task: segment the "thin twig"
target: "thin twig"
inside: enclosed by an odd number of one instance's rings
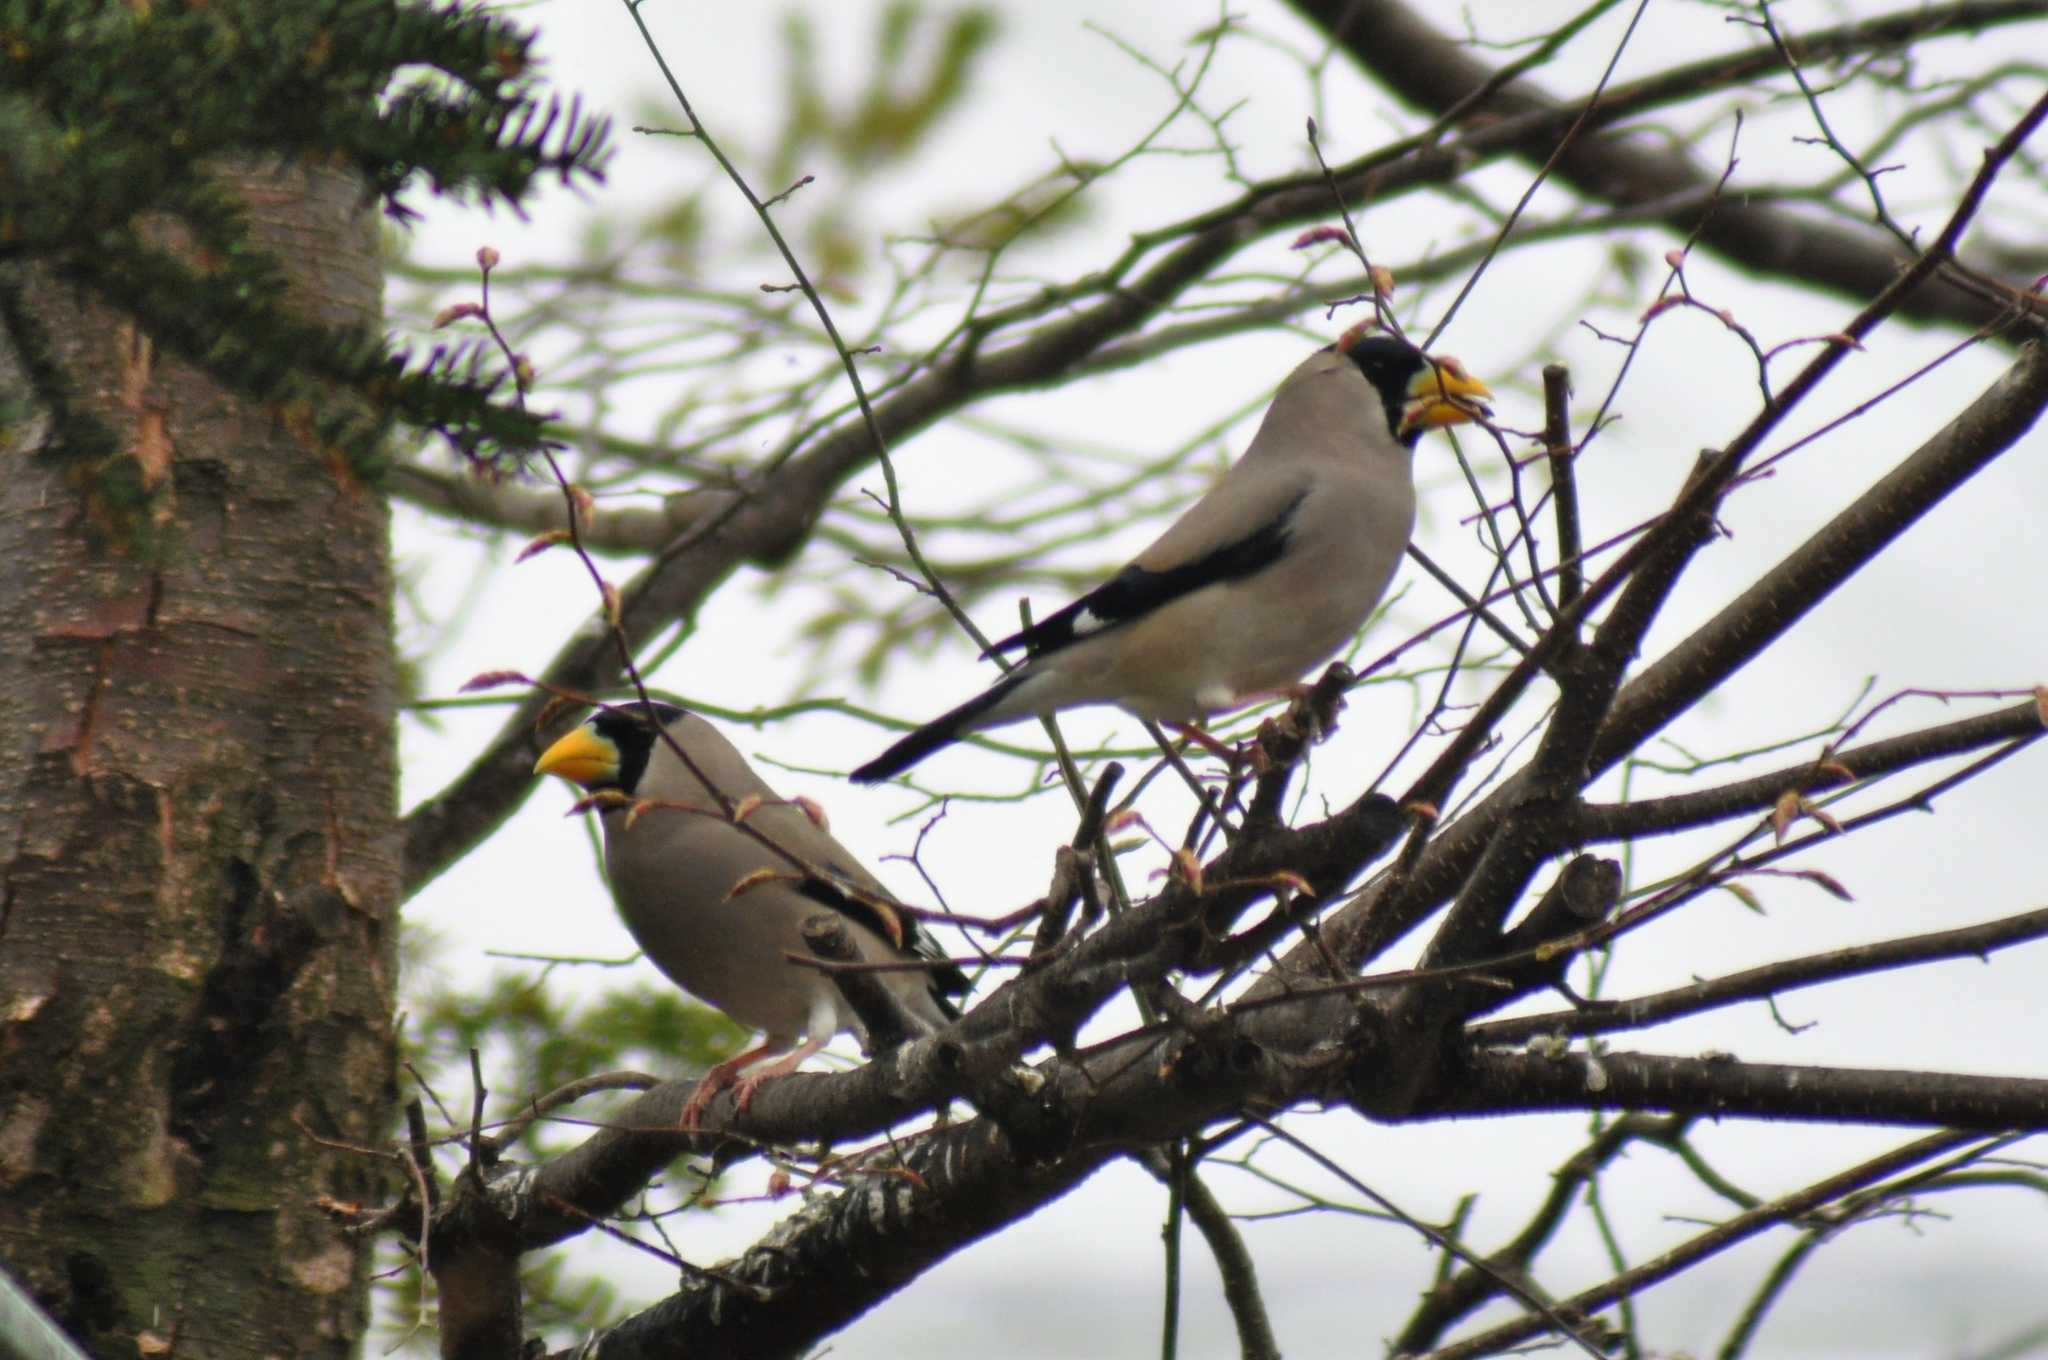
[[[1469,274],[1463,284],[1420,347],[1426,351],[1432,348],[1485,273],[1515,225],[1541,186],[1584,130],[1590,117],[1597,108],[1649,4],[1649,0],[1640,0],[1590,96],[1585,100],[1580,112],[1526,188],[1497,233],[1486,254]]]
[[[1569,410],[1571,386],[1569,369],[1563,363],[1551,363],[1543,369],[1545,400],[1544,444],[1550,472],[1558,541],[1557,549],[1558,607],[1569,608],[1584,590],[1581,531]]]
[[[896,527],[909,557],[931,594],[982,652],[989,650],[989,640],[962,609],[925,558],[902,507],[899,485],[888,447],[852,353],[844,341],[824,301],[774,221],[773,214],[704,126],[641,17],[639,0],[621,0],[690,126],[691,135],[700,142],[753,210],[816,315],[846,374],[887,489],[888,515]]]
[[[1549,1305],[1522,1283],[1497,1269],[1441,1231],[1413,1217],[1316,1148],[1259,1114],[1246,1112],[1247,1120],[1265,1129],[1268,1134],[1288,1144],[1386,1212],[1445,1251],[1494,1280],[1501,1290],[1533,1310],[1537,1331],[1543,1330],[1540,1322],[1550,1322],[1558,1332],[1596,1360],[1606,1360],[1601,1351],[1586,1340]]]
[[[1584,1319],[1619,1299],[1641,1291],[1769,1229],[1905,1169],[1985,1139],[1982,1134],[1945,1132],[1926,1137],[1734,1218],[1656,1258],[1558,1303],[1556,1310],[1521,1318],[1431,1353],[1427,1360],[1463,1360],[1498,1353],[1554,1329],[1572,1338],[1577,1333],[1557,1316]]]
[[[767,1286],[753,1283],[716,1269],[693,1264],[679,1255],[643,1241],[560,1196],[545,1195],[545,1202],[557,1212],[579,1219],[616,1240],[661,1260],[687,1276],[721,1285],[763,1302],[773,1299],[775,1291]]]

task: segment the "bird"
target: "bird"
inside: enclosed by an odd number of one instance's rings
[[[912,732],[850,774],[855,783],[874,783],[894,776],[971,732],[1088,704],[1108,703],[1201,740],[1196,724],[1208,715],[1297,690],[1302,676],[1353,638],[1383,598],[1407,545],[1416,517],[1412,451],[1423,433],[1488,414],[1492,393],[1453,358],[1429,355],[1395,335],[1372,333],[1366,322],[1306,358],[1281,383],[1243,457],[1159,538],[1093,592],[987,648],[983,659],[1021,650],[1024,659],[987,690]]]
[[[854,1032],[868,1048],[868,1029],[826,973],[791,962],[784,955],[809,956],[801,927],[820,911],[839,912],[861,961],[922,964],[922,968],[874,973],[907,1035],[929,1034],[959,1017],[953,998],[968,991],[968,978],[806,806],[780,799],[713,723],[675,702],[637,699],[604,707],[545,749],[532,768],[599,796],[606,873],[621,918],[647,958],[682,989],[763,1035],[760,1044],[711,1067],[686,1102],[680,1125],[695,1130],[709,1101],[729,1085],[744,1112],[761,1082],[793,1071],[840,1032]],[[779,1054],[780,1060],[751,1073],[747,1069]]]

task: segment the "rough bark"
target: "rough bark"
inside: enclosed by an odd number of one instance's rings
[[[57,1318],[100,1355],[152,1353],[156,1340],[205,1356],[351,1356],[366,1323],[368,1243],[344,1236],[315,1205],[318,1198],[375,1199],[388,1192],[388,1162],[328,1147],[312,1137],[378,1142],[392,1104],[397,829],[388,508],[306,437],[299,413],[243,405],[48,273],[15,273],[0,354],[8,475],[0,483],[0,543],[11,585],[0,597],[0,692],[8,695],[0,776],[0,1258]],[[374,320],[380,306],[374,220],[355,182],[335,173],[259,172],[234,177],[260,241],[282,259],[300,307],[327,322]],[[112,448],[88,462],[57,442],[52,413],[60,402],[111,432]],[[121,485],[143,493],[123,510],[108,491]]]

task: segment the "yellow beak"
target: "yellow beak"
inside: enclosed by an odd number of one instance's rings
[[[580,725],[556,741],[540,756],[532,770],[537,775],[552,774],[587,788],[617,776],[620,762],[619,752],[615,743]]]
[[[1402,431],[1448,427],[1472,420],[1475,415],[1489,415],[1492,393],[1484,384],[1469,374],[1456,359],[1432,356],[1427,365],[1410,383],[1402,421]]]

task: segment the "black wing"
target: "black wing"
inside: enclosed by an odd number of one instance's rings
[[[937,963],[948,957],[916,920],[896,913],[835,881],[823,880],[807,875],[797,891],[819,904],[843,914],[885,940],[894,942],[901,935],[908,952]],[[949,998],[964,994],[971,988],[968,978],[957,966],[947,963],[929,970],[930,987],[941,1008],[957,1018],[958,1009]],[[838,865],[822,865],[828,872],[845,873]]]
[[[1279,559],[1291,537],[1293,517],[1308,494],[1305,489],[1294,496],[1279,513],[1242,538],[1219,547],[1200,558],[1176,567],[1155,571],[1130,564],[1095,590],[1030,627],[992,644],[985,656],[1021,648],[1032,658],[1060,650],[1079,639],[1133,621],[1177,599],[1212,584],[1249,577]]]

